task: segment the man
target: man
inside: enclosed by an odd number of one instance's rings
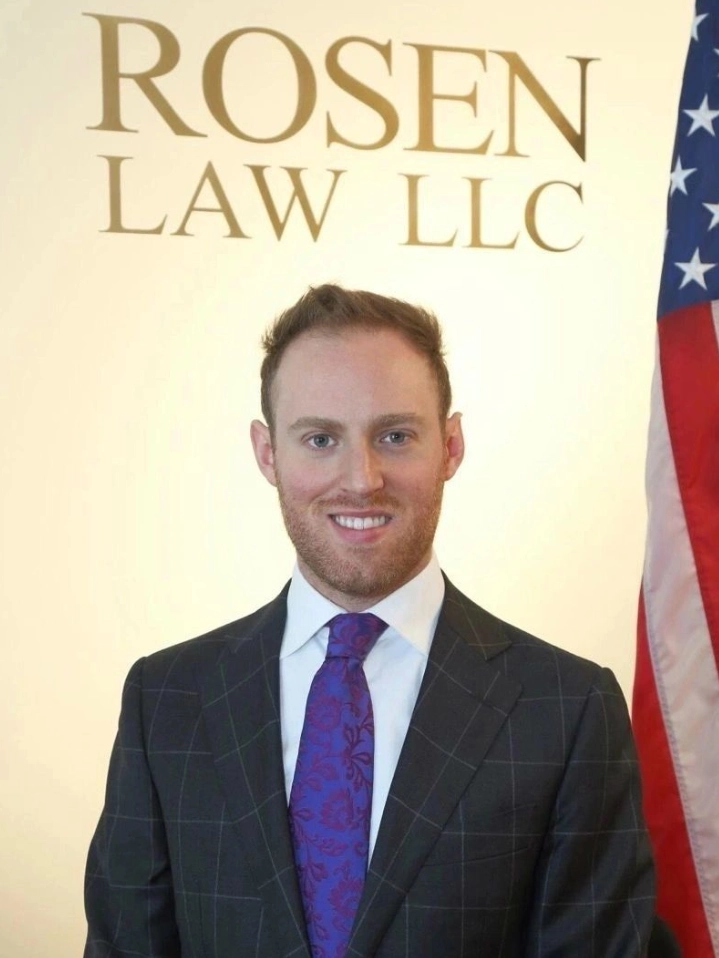
[[[265,338],[261,404],[266,423],[252,422],[251,437],[259,469],[278,492],[285,525],[298,554],[292,581],[273,602],[242,620],[138,662],[129,673],[103,813],[89,855],[86,891],[89,932],[85,958],[246,958],[371,958],[629,958],[644,955],[653,919],[653,876],[626,707],[612,673],[521,632],[479,608],[445,579],[431,550],[445,482],[456,473],[464,453],[460,415],[449,415],[451,395],[438,323],[423,310],[373,294],[326,286],[312,290],[278,319]]]

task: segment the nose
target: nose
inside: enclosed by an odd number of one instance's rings
[[[377,491],[383,487],[384,483],[380,453],[369,443],[361,443],[346,450],[341,477],[341,485],[344,490],[359,495],[368,495]]]

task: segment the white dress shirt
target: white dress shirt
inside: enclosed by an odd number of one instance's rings
[[[374,613],[389,625],[365,659],[364,668],[372,700],[375,726],[375,760],[369,848],[372,855],[386,800],[421,684],[444,595],[444,582],[437,559],[433,552],[430,562],[415,578],[366,611]],[[287,619],[280,652],[281,727],[285,783],[288,802],[295,770],[308,693],[313,677],[325,659],[329,632],[326,623],[337,614],[346,611],[320,594],[310,585],[296,566],[294,570],[287,600]]]

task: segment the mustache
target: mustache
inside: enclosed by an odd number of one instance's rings
[[[318,500],[317,506],[324,511],[337,512],[344,510],[361,510],[374,509],[386,512],[394,512],[400,504],[392,498],[374,496],[360,497],[344,497],[340,498],[324,499]]]

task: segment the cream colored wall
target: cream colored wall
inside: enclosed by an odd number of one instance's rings
[[[491,610],[556,643],[613,667],[629,694],[644,529],[643,466],[665,195],[680,77],[691,17],[691,3],[549,0],[543,4],[448,0],[440,7],[411,1],[317,4],[216,0],[204,4],[15,1],[1,11],[3,65],[2,233],[3,300],[0,347],[2,556],[0,569],[3,689],[1,954],[11,958],[54,958],[80,955],[83,930],[81,891],[84,853],[98,814],[124,674],[136,657],[240,616],[273,595],[290,570],[292,559],[272,492],[255,471],[247,424],[258,412],[258,336],[268,321],[312,283],[334,280],[404,297],[435,308],[446,326],[458,408],[463,410],[469,449],[465,465],[448,490],[437,551],[455,582]],[[578,67],[568,56],[598,57],[588,70],[587,160],[582,162],[526,92],[519,96],[518,141],[530,158],[408,151],[417,138],[417,55],[407,42],[518,52],[576,126],[579,120]],[[199,80],[204,56],[220,36],[247,25],[276,29],[300,44],[318,76],[318,105],[306,128],[284,144],[249,144],[229,135],[207,112]],[[157,86],[204,138],[175,137],[136,88],[123,87],[123,117],[139,134],[89,130],[101,120],[99,21],[81,13],[149,18],[167,25],[181,42],[181,64]],[[464,146],[494,130],[497,151],[506,146],[506,63],[488,53],[486,72],[475,55],[439,57],[436,89],[460,94],[479,82],[480,118],[460,101],[436,103],[437,137]],[[382,149],[365,152],[324,144],[324,112],[358,138],[379,136],[377,116],[329,83],[322,62],[329,44],[349,34],[392,43],[393,76],[367,46],[346,62],[395,105],[401,124],[396,140]],[[228,68],[228,84],[246,92],[231,103],[247,129],[270,131],[289,121],[293,74],[269,40],[254,38]],[[313,244],[296,211],[281,243],[273,235],[246,164],[265,165],[279,194],[284,166],[307,167],[309,190],[324,196],[330,168],[345,169],[319,240]],[[227,239],[221,215],[195,213],[190,222],[196,237],[172,236],[210,159],[249,239]],[[552,178],[583,184],[583,206],[569,189],[546,195],[537,214],[551,242],[584,241],[567,253],[547,253],[528,240],[520,212],[531,189]],[[108,235],[108,169],[99,154],[126,156],[123,202],[127,223],[150,228],[169,215],[165,235]],[[489,177],[483,227],[496,243],[522,230],[515,250],[467,249],[466,178]],[[408,247],[404,174],[428,174],[420,227],[426,237],[444,239],[460,229],[454,248]],[[154,62],[158,47],[137,27],[122,43],[126,70]]]

